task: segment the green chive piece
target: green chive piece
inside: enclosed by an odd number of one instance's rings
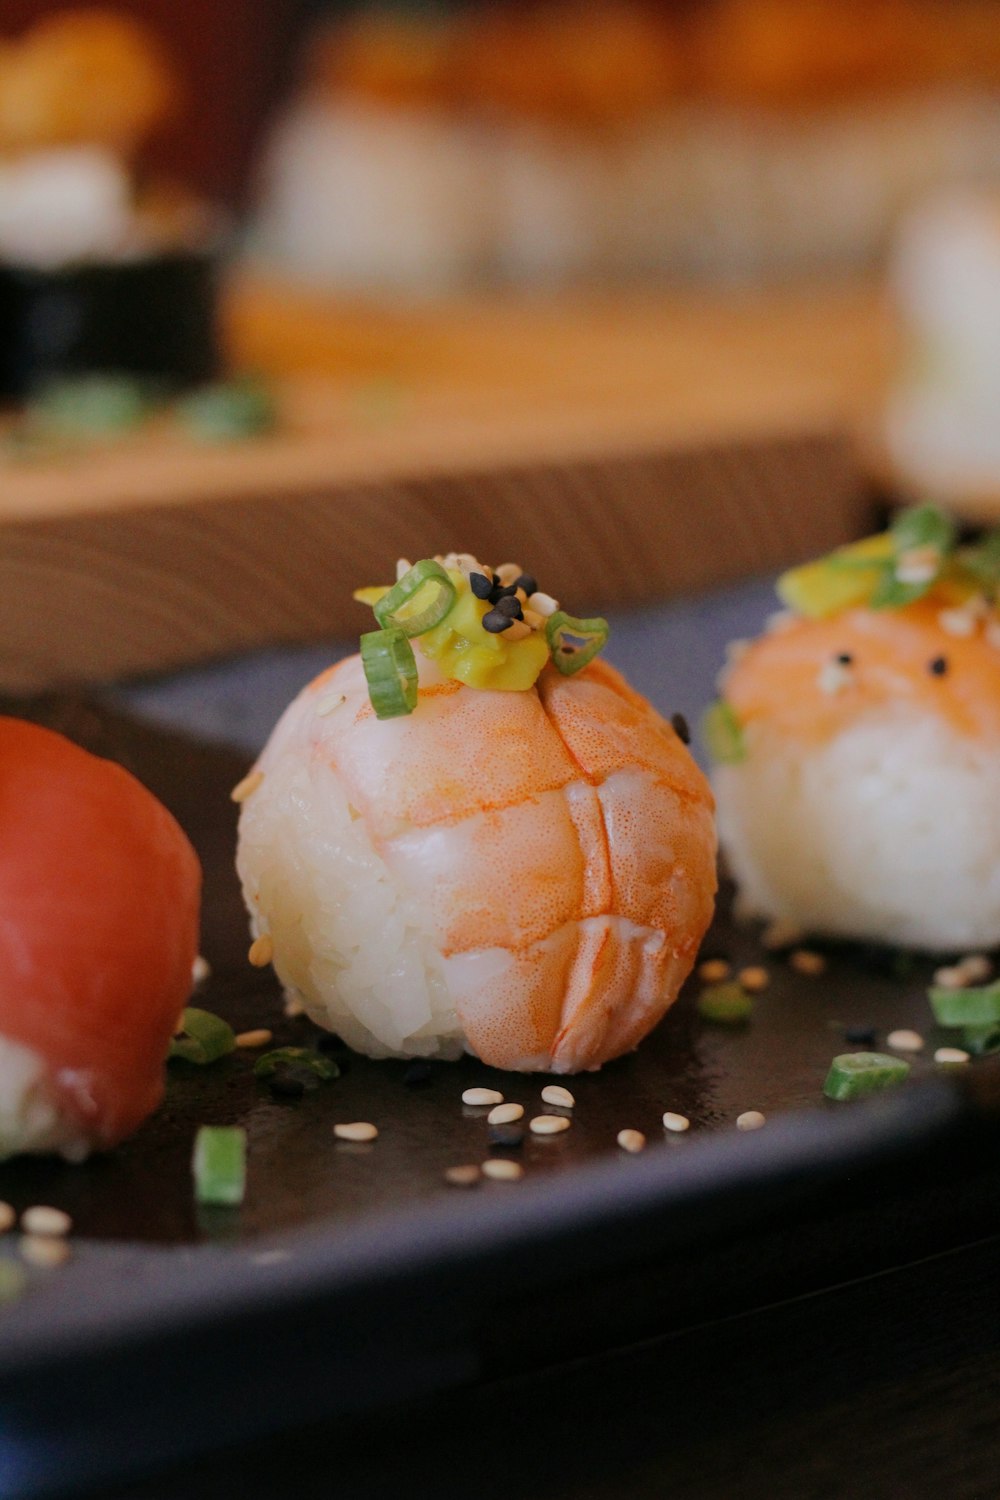
[[[239,380],[209,385],[193,392],[177,403],[176,414],[188,433],[199,441],[210,443],[236,440],[266,433],[276,427],[277,415],[274,400],[266,385],[257,379],[245,378]]]
[[[603,617],[580,619],[569,615],[563,611],[556,611],[546,620],[546,637],[554,664],[561,674],[571,676],[585,668],[603,648],[609,638],[609,624]]]
[[[917,548],[934,547],[943,555],[950,553],[954,548],[956,536],[955,523],[938,507],[930,503],[906,509],[894,520],[890,530],[897,551],[904,552]]]
[[[970,1025],[961,1028],[962,1047],[974,1056],[988,1056],[1000,1051],[1000,1025],[992,1024]]]
[[[308,1068],[324,1081],[330,1081],[340,1076],[340,1068],[335,1062],[319,1053],[300,1047],[283,1047],[271,1051],[259,1057],[254,1066],[254,1074],[259,1080],[271,1077],[283,1066],[294,1066]]]
[[[746,759],[746,748],[743,730],[731,706],[722,698],[709,707],[702,719],[702,737],[713,761],[719,764],[738,764]]]
[[[403,576],[373,607],[376,619],[383,629],[398,629],[409,638],[420,636],[440,624],[451,609],[456,599],[456,588],[452,579],[441,565],[432,559],[425,559],[413,565]]]
[[[95,374],[55,381],[48,385],[30,405],[26,418],[49,434],[75,438],[98,438],[111,436],[137,428],[149,414],[149,403],[146,390],[140,381],[124,375]]]
[[[397,627],[363,634],[360,639],[360,650],[370,698],[377,718],[385,719],[411,714],[416,707],[418,698],[418,674],[412,647],[404,632]]]
[[[840,1054],[833,1059],[823,1087],[824,1096],[834,1100],[848,1100],[898,1085],[905,1081],[910,1071],[909,1063],[889,1055],[870,1052]]]
[[[203,1126],[197,1131],[192,1161],[196,1201],[201,1204],[233,1206],[242,1203],[245,1194],[247,1133],[242,1127],[225,1127]]]
[[[740,1025],[749,1019],[753,1010],[753,999],[738,983],[721,983],[704,988],[697,998],[696,1008],[701,1018],[717,1024],[730,1025]]]
[[[233,1051],[236,1045],[235,1035],[231,1026],[218,1016],[201,1009],[190,1007],[183,1011],[183,1031],[172,1039],[168,1053],[168,1060],[180,1059],[198,1065],[205,1065],[213,1062]]]
[[[986,986],[955,989],[930,988],[928,995],[936,1021],[943,1026],[987,1026],[1000,1024],[1000,981]]]

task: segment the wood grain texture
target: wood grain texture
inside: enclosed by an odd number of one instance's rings
[[[239,444],[205,448],[161,424],[117,444],[40,463],[0,461],[0,688],[21,691],[149,673],[254,647],[359,632],[367,617],[349,598],[354,586],[386,578],[397,556],[417,557],[455,547],[529,566],[569,608],[583,611],[666,596],[785,566],[860,533],[868,511],[849,430],[876,377],[885,335],[872,294],[841,289],[771,299],[560,299],[552,303],[491,301],[417,310],[352,310],[255,281],[231,290],[228,317],[234,362],[276,372],[283,417],[276,435]]]

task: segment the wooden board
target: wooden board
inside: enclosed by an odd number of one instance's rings
[[[856,535],[868,521],[864,484],[849,433],[870,409],[891,357],[891,325],[876,294],[865,288],[810,288],[765,296],[567,295],[547,300],[495,296],[427,307],[360,307],[244,277],[229,289],[225,325],[234,366],[265,371],[278,382],[281,430],[266,438],[208,449],[165,428],[42,463],[0,462],[0,687],[16,691],[157,671],[263,644],[357,633],[365,618],[349,596],[357,583],[384,579],[395,560],[457,547],[529,567],[570,608],[584,609],[657,598],[780,567]]]

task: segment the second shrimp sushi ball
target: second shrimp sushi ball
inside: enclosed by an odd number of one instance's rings
[[[996,947],[1000,937],[1000,533],[962,547],[947,516],[929,505],[902,513],[891,529],[787,574],[778,583],[786,608],[753,643],[739,643],[721,682],[723,696],[710,712],[705,728],[714,757],[720,838],[745,916],[788,922],[808,932],[938,952]]]
[[[716,849],[711,791],[677,730],[596,656],[608,632],[604,620],[571,618],[515,564],[492,570],[465,553],[398,566],[395,587],[359,591],[380,626],[362,637],[362,650],[309,685],[287,709],[242,790],[238,864],[255,938],[255,956],[272,962],[289,998],[356,1049],[373,1056],[458,1057],[465,1049],[500,1069],[564,1072],[593,1069],[636,1046],[670,1006],[691,969],[714,906]]]

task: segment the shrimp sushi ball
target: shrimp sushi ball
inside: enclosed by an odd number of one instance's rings
[[[382,628],[362,636],[362,650],[312,682],[287,709],[242,789],[238,866],[255,936],[254,957],[272,962],[290,1000],[356,1049],[375,1057],[456,1057],[466,1050],[500,1069],[589,1071],[634,1048],[672,1005],[714,911],[715,847],[712,793],[677,731],[596,655],[608,633],[604,620],[573,620],[515,564],[493,571],[465,553],[399,567],[395,588],[360,591]]]
[[[192,965],[197,952],[201,873],[196,853],[168,810],[124,768],[87,752],[54,732],[14,718],[0,718],[0,972],[0,1159],[22,1152],[58,1153],[75,1162],[118,1143],[143,1121],[163,1098],[165,1056],[191,987]]]
[[[902,513],[891,530],[785,575],[778,587],[787,608],[753,644],[739,643],[721,682],[723,696],[710,712],[705,728],[717,765],[713,777],[722,847],[738,888],[739,908],[745,916],[782,920],[809,932],[939,952],[996,947],[1000,936],[1000,533],[963,548],[945,515],[929,506]]]

